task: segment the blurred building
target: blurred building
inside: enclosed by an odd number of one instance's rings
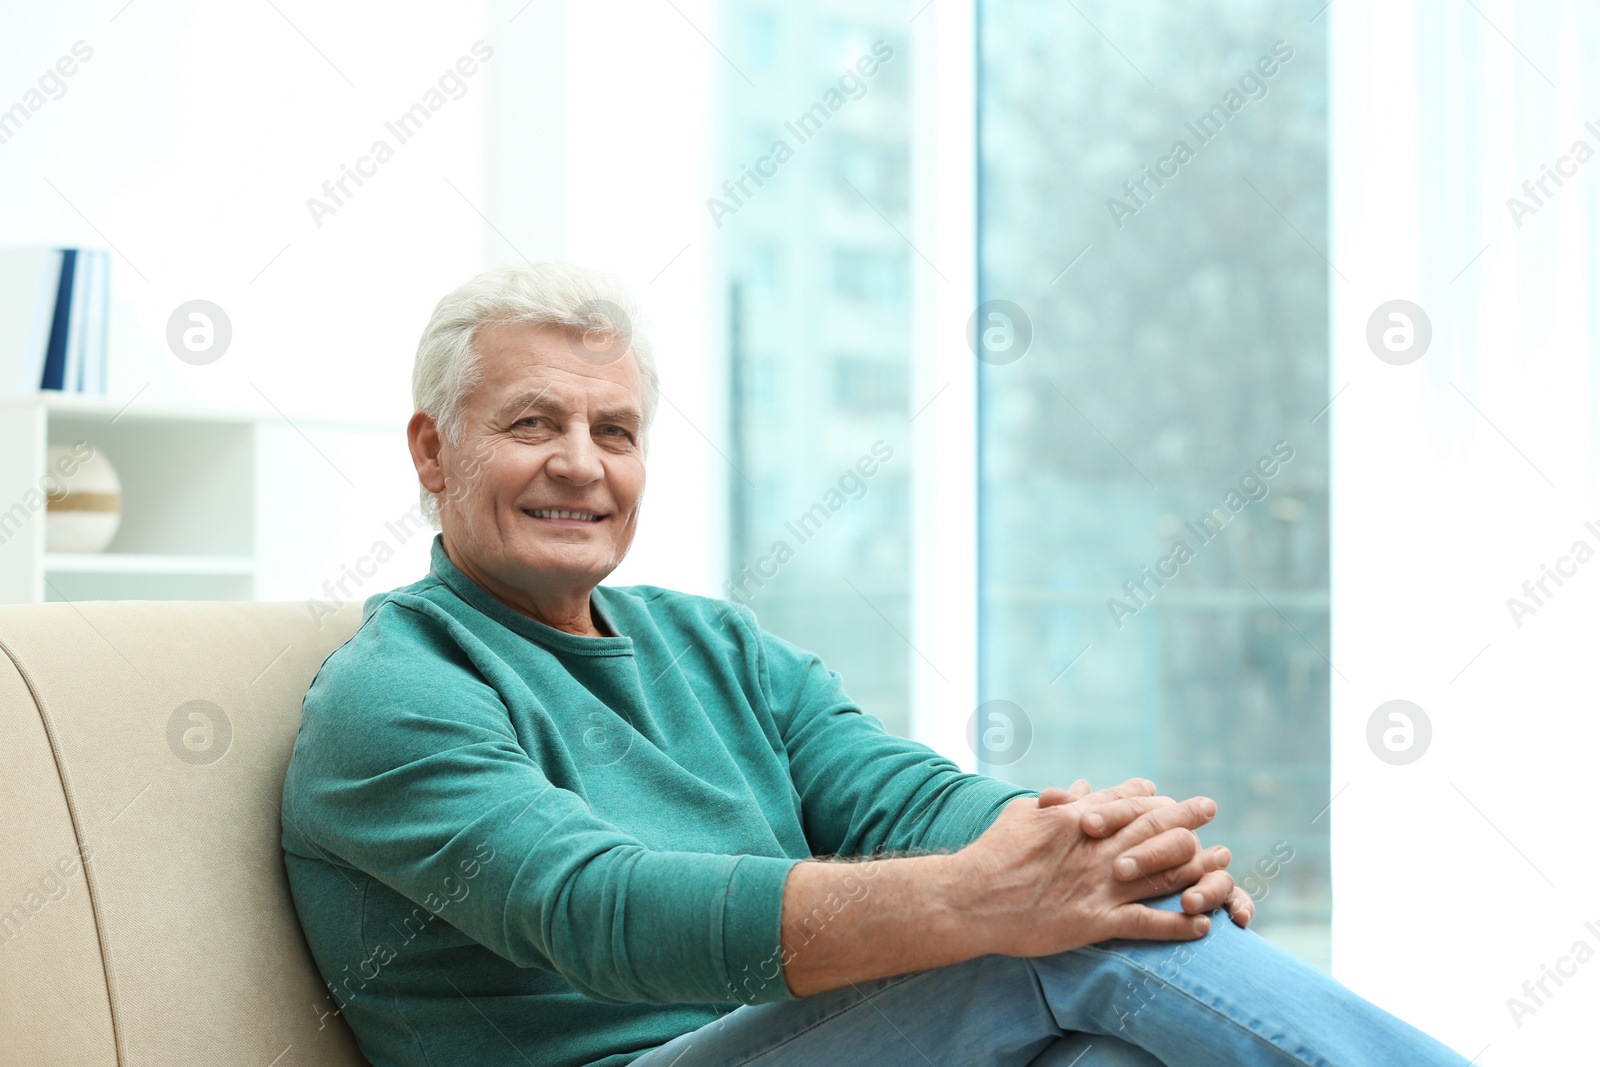
[[[909,679],[905,638],[910,588],[908,506],[910,467],[908,388],[910,350],[909,195],[910,70],[904,5],[883,0],[798,6],[742,1],[728,5],[725,22],[755,85],[728,71],[723,82],[724,157],[720,167],[742,204],[722,190],[716,198],[735,209],[719,220],[728,272],[732,464],[731,595],[757,612],[763,626],[815,651],[844,676],[852,696],[894,732],[907,732]],[[736,182],[748,171],[766,171],[762,184]]]

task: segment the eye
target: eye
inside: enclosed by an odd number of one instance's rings
[[[515,424],[516,425],[537,421],[542,421],[542,417],[536,416],[530,416],[519,419]]]
[[[606,431],[617,431],[617,434],[606,434],[612,436],[620,436],[632,439],[632,433],[620,425],[611,424],[602,428]]]

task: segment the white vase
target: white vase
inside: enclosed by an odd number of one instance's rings
[[[46,517],[46,552],[103,552],[114,537],[120,524],[122,505],[120,480],[114,467],[101,451],[88,449],[81,441],[77,446],[50,445],[47,450],[46,483],[49,487]]]

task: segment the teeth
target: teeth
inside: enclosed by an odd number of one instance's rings
[[[598,521],[598,516],[592,513],[559,509],[534,509],[529,512],[536,517],[564,519],[579,519],[587,521]]]

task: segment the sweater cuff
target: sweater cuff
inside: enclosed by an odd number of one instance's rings
[[[781,916],[785,884],[791,867],[802,861],[794,858],[745,855],[738,858],[731,876],[723,916],[723,944],[725,964],[729,977],[731,999],[747,1004],[796,999],[783,976]]]
[[[1021,796],[1038,796],[1038,790],[1028,789],[983,775],[970,774],[950,798],[924,836],[920,847],[938,850],[959,851],[983,834],[998,817],[1007,803]]]

